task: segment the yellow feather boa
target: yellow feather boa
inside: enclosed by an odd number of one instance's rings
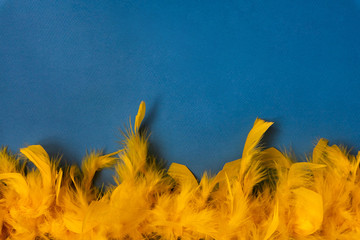
[[[247,138],[241,159],[225,164],[222,170],[215,176],[208,176],[206,172],[198,181],[186,166],[174,163],[167,169],[160,167],[153,157],[148,156],[147,136],[139,133],[140,126],[145,114],[145,103],[141,102],[134,126],[125,133],[124,148],[113,154],[104,155],[94,152],[85,157],[81,166],[68,166],[62,169],[58,165],[59,160],[50,160],[45,150],[37,144],[20,150],[22,158],[11,155],[4,147],[0,152],[0,239],[147,239],[303,239],[360,239],[360,178],[359,167],[360,155],[353,156],[335,145],[329,146],[327,140],[321,139],[314,149],[312,157],[306,162],[292,162],[289,157],[274,148],[262,149],[258,147],[259,141],[272,123],[257,119]],[[93,178],[96,172],[108,167],[115,168],[115,185],[101,191],[93,185]],[[26,166],[27,160],[36,166],[32,168]]]

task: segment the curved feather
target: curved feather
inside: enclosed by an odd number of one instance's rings
[[[247,137],[243,151],[242,158],[247,157],[247,156],[252,154],[254,150],[259,143],[263,135],[273,123],[274,122],[265,122],[264,120],[257,118],[254,123],[253,127],[250,131]]]
[[[40,172],[42,177],[43,186],[46,188],[50,188],[52,185],[52,181],[53,175],[49,158],[49,156],[42,146],[38,145],[33,145],[26,148],[25,148],[20,149],[20,152],[26,156],[30,161],[34,163],[34,164]]]
[[[85,188],[86,189],[90,189],[90,187],[92,183],[93,178],[96,172],[104,168],[110,167],[115,164],[117,158],[113,157],[116,153],[117,154],[123,150],[119,150],[119,151],[105,155],[101,155],[100,151],[99,153],[92,152],[88,155],[85,158],[82,162],[81,169],[84,175],[82,182]]]
[[[251,164],[251,162],[253,159],[254,153],[255,155],[258,151],[256,148],[260,141],[263,135],[267,130],[273,123],[271,122],[265,122],[264,120],[257,118],[255,121],[253,128],[252,128],[247,137],[244,148],[241,161],[240,172],[240,177],[243,178],[246,172]]]

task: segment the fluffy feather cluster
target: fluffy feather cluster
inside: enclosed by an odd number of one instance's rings
[[[324,138],[319,141],[307,162],[292,162],[289,157],[274,148],[263,149],[258,147],[259,141],[272,123],[257,119],[247,138],[241,159],[225,164],[222,170],[215,176],[210,176],[205,173],[198,181],[186,166],[174,163],[167,169],[160,167],[156,160],[148,155],[147,134],[141,134],[139,128],[145,114],[145,105],[142,101],[133,127],[125,135],[124,148],[113,154],[104,155],[94,152],[85,157],[81,166],[69,166],[61,169],[58,165],[59,160],[50,160],[45,150],[39,145],[30,146],[19,151],[23,154],[21,158],[12,155],[4,148],[0,153],[0,239],[180,239],[360,239],[360,178],[359,167],[360,155],[354,157],[336,145],[330,146]],[[98,170],[115,166],[115,177],[116,184],[101,191],[93,185],[93,177]],[[35,167],[26,167],[26,161],[30,161]]]

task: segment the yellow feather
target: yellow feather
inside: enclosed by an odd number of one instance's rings
[[[56,197],[56,204],[59,205],[59,199],[61,187],[62,180],[63,174],[63,172],[61,168],[58,173],[56,175],[55,193]]]
[[[195,177],[192,173],[185,165],[174,163],[172,163],[168,170],[168,174],[173,178],[179,183],[182,185],[188,185],[191,187],[189,188],[194,188],[198,186],[198,183]]]
[[[218,173],[215,178],[215,182],[220,182],[225,181],[226,177],[227,178],[239,177],[239,173],[242,159],[238,159],[224,164],[223,169],[220,171]],[[226,173],[227,177],[225,175]]]
[[[328,141],[325,139],[320,139],[315,147],[313,151],[312,160],[312,162],[319,164],[324,163],[324,155],[327,153],[325,152],[328,145]]]
[[[10,188],[15,191],[23,198],[27,197],[29,193],[29,188],[27,183],[24,177],[19,173],[3,173],[1,174],[0,175],[0,180],[1,180],[6,183],[8,188]]]
[[[290,168],[288,174],[288,186],[291,187],[298,187],[302,186],[306,187],[312,185],[314,180],[313,176],[314,174],[314,170],[315,170],[327,167],[323,164],[318,164],[302,162],[298,162],[300,163],[294,163]]]
[[[245,144],[241,161],[240,171],[239,175],[241,179],[242,178],[245,177],[245,173],[249,168],[250,165],[253,160],[254,155],[258,152],[256,148],[260,141],[263,135],[267,130],[273,123],[271,122],[264,122],[266,121],[260,119],[256,119],[253,127],[249,133],[246,141]]]
[[[20,152],[26,156],[31,162],[33,162],[40,172],[41,173],[43,186],[46,188],[50,188],[52,184],[52,181],[53,175],[50,163],[49,157],[46,151],[39,145],[33,145],[26,148],[24,148],[20,149]]]
[[[254,150],[259,143],[263,135],[273,123],[274,122],[265,122],[264,120],[257,118],[254,123],[253,127],[249,133],[247,137],[243,151],[242,158],[246,157],[252,154]]]
[[[146,107],[146,106],[144,101],[141,101],[138,111],[137,115],[136,116],[134,130],[135,128],[135,133],[140,127],[141,123],[143,120],[145,115]]]
[[[253,182],[246,187],[252,190],[252,187],[262,179],[261,169],[258,168],[260,164],[253,164],[251,169],[249,169],[251,164],[255,162],[254,155],[259,152],[256,148],[260,141],[263,135],[266,131],[273,123],[271,122],[266,122],[260,119],[256,119],[253,127],[250,131],[246,140],[243,152],[242,158],[225,164],[223,168],[216,176],[214,180],[216,182],[222,182],[226,180],[225,173],[229,179],[238,178],[244,181],[246,177],[247,183]]]
[[[295,233],[301,236],[307,236],[315,232],[320,229],[323,219],[323,201],[321,195],[315,192],[310,190],[302,187],[292,190],[292,192],[294,195],[294,229]]]
[[[319,163],[327,165],[329,167],[328,171],[332,172],[334,174],[339,177],[342,176],[347,176],[351,170],[351,164],[347,155],[344,150],[340,149],[339,147],[335,145],[331,146],[328,146],[328,141],[324,139],[320,139],[318,143],[313,152],[313,162],[315,163]]]
[[[2,147],[4,148],[0,149],[0,173],[2,173],[15,172],[19,166],[19,160],[13,156],[9,153],[7,148],[6,147]]]
[[[83,179],[82,181],[85,188],[86,189],[90,189],[90,187],[92,183],[93,178],[96,172],[104,168],[110,167],[114,164],[117,159],[113,156],[118,153],[122,151],[121,150],[116,152],[109,154],[101,156],[101,153],[97,153],[93,152],[86,156],[82,162],[81,169],[84,175]]]
[[[135,180],[140,172],[143,173],[145,172],[147,157],[148,146],[146,137],[140,135],[138,129],[144,117],[145,113],[145,104],[143,101],[140,105],[134,130],[127,131],[127,135],[125,135],[124,149],[119,156],[122,161],[117,164],[116,169],[117,177],[116,175],[115,180],[118,184],[126,179],[131,180]]]
[[[273,213],[272,219],[266,232],[264,239],[265,240],[269,239],[274,233],[277,229],[279,224],[279,204],[280,203],[276,202]]]

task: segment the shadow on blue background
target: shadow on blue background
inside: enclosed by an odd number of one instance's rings
[[[2,1],[0,3],[0,97],[1,109],[0,128],[1,144],[7,145],[14,151],[28,144],[43,144],[52,155],[60,151],[69,162],[79,162],[87,150],[102,149],[107,153],[118,148],[121,135],[118,130],[128,124],[129,116],[135,117],[140,100],[145,100],[148,108],[146,124],[152,133],[150,139],[158,155],[168,161],[186,164],[198,175],[205,170],[218,171],[224,163],[239,158],[247,135],[256,117],[276,122],[268,138],[270,145],[283,149],[292,148],[301,159],[311,151],[318,138],[324,137],[337,144],[341,143],[360,150],[359,82],[360,78],[360,1],[253,1],[230,1],[225,4],[220,1],[63,1]],[[111,179],[109,172],[105,179]]]

